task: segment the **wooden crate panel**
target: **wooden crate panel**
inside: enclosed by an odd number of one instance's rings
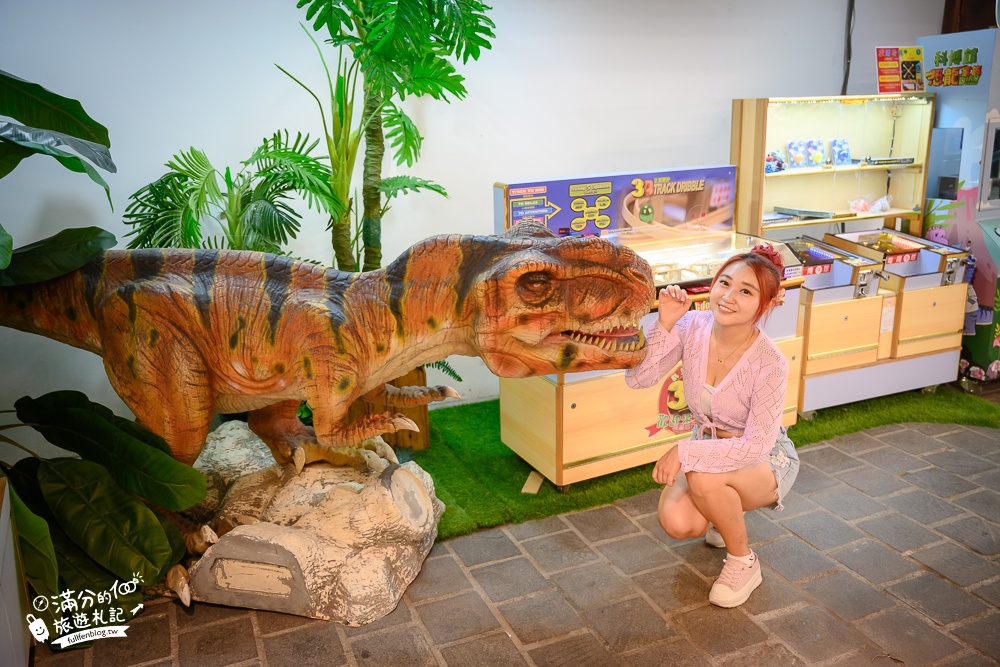
[[[803,363],[803,374],[807,375],[869,364],[876,361],[882,312],[882,296],[872,296],[867,298],[813,305],[805,311],[805,349]]]
[[[572,466],[588,460],[621,456],[626,452],[653,446],[668,439],[675,434],[657,426],[660,396],[664,383],[643,389],[635,390],[627,387],[622,372],[565,385],[562,403],[562,423],[563,467]],[[679,383],[675,390],[680,392],[673,401],[672,410],[680,410],[687,406]],[[669,374],[663,382],[672,383]]]
[[[683,439],[679,436],[676,440],[667,442],[651,447],[616,455],[606,455],[599,459],[586,463],[566,466],[559,473],[559,481],[554,482],[559,485],[566,485],[625,470],[657,461],[664,454],[676,445],[677,440]]]
[[[801,375],[804,340],[802,336],[775,341],[776,346],[789,361],[789,375],[782,424],[785,428],[794,425],[797,420]]]
[[[896,330],[893,346],[893,358],[901,358],[960,347],[968,286],[964,282],[950,285],[902,292],[898,295]]]
[[[557,483],[557,443],[556,409],[557,403],[557,385],[543,377],[519,379],[500,378],[500,421],[501,441],[547,478]]]

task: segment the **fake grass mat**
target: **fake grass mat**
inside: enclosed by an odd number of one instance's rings
[[[653,463],[570,485],[567,493],[562,493],[547,479],[537,494],[522,494],[521,489],[532,468],[500,441],[499,403],[497,399],[429,411],[430,449],[415,452],[403,451],[400,458],[412,458],[433,477],[437,495],[447,508],[440,522],[438,539],[442,540],[509,523],[517,523],[606,504],[659,486],[651,478]],[[819,410],[812,421],[801,421],[789,429],[789,436],[798,447],[881,425],[910,422],[950,423],[998,428],[1000,424],[1000,406],[949,386],[942,386],[935,392],[912,391]]]

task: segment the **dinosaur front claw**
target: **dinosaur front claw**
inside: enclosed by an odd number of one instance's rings
[[[203,525],[198,531],[185,534],[184,539],[187,551],[191,554],[198,555],[203,554],[210,546],[218,541],[218,536],[212,528],[207,525]]]
[[[292,462],[295,468],[296,474],[300,474],[306,463],[306,454],[303,447],[297,446],[293,448],[292,457]]]
[[[380,438],[376,437],[367,440],[362,443],[361,448],[373,452],[381,458],[392,464],[398,465],[399,461],[393,448]]]
[[[349,466],[357,469],[362,472],[380,472],[388,466],[390,462],[399,463],[391,448],[379,438],[355,447],[347,447],[327,446],[316,443],[305,443],[301,445],[303,465],[315,462],[325,462],[335,466]]]
[[[390,465],[374,451],[364,448],[358,448],[357,450],[364,462],[368,471],[376,474],[381,472]]]
[[[418,432],[420,430],[418,426],[415,422],[401,414],[396,414],[389,421],[391,432],[397,432],[401,430],[410,430]]]
[[[459,399],[461,398],[460,394],[453,388],[448,386],[444,386],[441,392],[444,398],[448,398]],[[444,400],[443,399],[438,400]]]
[[[189,585],[189,574],[185,567],[177,563],[167,572],[166,579],[167,586],[176,593],[185,607],[189,607],[191,600],[191,593]]]

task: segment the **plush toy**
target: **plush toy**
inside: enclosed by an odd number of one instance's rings
[[[946,244],[948,243],[947,232],[942,226],[932,226],[927,231],[925,235],[925,239],[939,243]]]
[[[765,173],[775,173],[780,172],[786,169],[786,165],[785,156],[779,151],[776,150],[769,152],[765,158]]]

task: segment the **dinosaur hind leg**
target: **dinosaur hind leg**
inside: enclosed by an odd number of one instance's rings
[[[168,444],[175,459],[192,466],[205,443],[214,413],[214,396],[207,382],[208,373],[201,358],[185,344],[179,341],[159,340],[155,349],[130,344],[121,339],[105,340],[104,355],[105,367],[113,388],[135,415],[138,423],[164,438]]]
[[[367,415],[356,421],[346,425],[328,409],[314,407],[313,418],[316,429],[304,425],[297,417],[298,400],[291,400],[278,403],[250,412],[248,425],[268,446],[279,463],[292,462],[299,471],[305,464],[322,461],[339,466],[350,466],[363,470],[382,470],[385,466],[384,459],[398,464],[394,451],[377,435],[404,429],[417,430],[416,424],[402,415],[382,414]]]
[[[393,449],[374,436],[404,428],[417,429],[412,421],[400,415],[369,415],[338,430],[337,434],[326,441],[334,444],[321,444],[314,429],[302,423],[297,416],[299,400],[287,400],[249,412],[249,428],[267,444],[277,462],[284,464],[292,462],[300,471],[303,465],[318,461],[323,461],[339,466],[350,466],[361,469],[380,470],[386,466],[382,459],[398,463]],[[314,421],[322,424],[326,422],[341,423],[325,417],[322,410],[314,411]]]
[[[152,394],[149,398],[135,399],[126,399],[122,391],[115,387],[136,416],[136,421],[141,425],[164,438],[170,447],[173,457],[179,461],[188,465],[194,465],[206,441],[214,414],[208,391],[200,392],[186,386],[177,388],[169,393],[160,394],[161,386],[154,392],[142,392],[147,395]]]
[[[296,400],[286,400],[248,412],[248,427],[269,447],[275,460],[281,464],[293,462],[296,450],[302,443],[315,442],[316,438],[313,429],[305,424],[298,418],[297,413],[300,401]]]

